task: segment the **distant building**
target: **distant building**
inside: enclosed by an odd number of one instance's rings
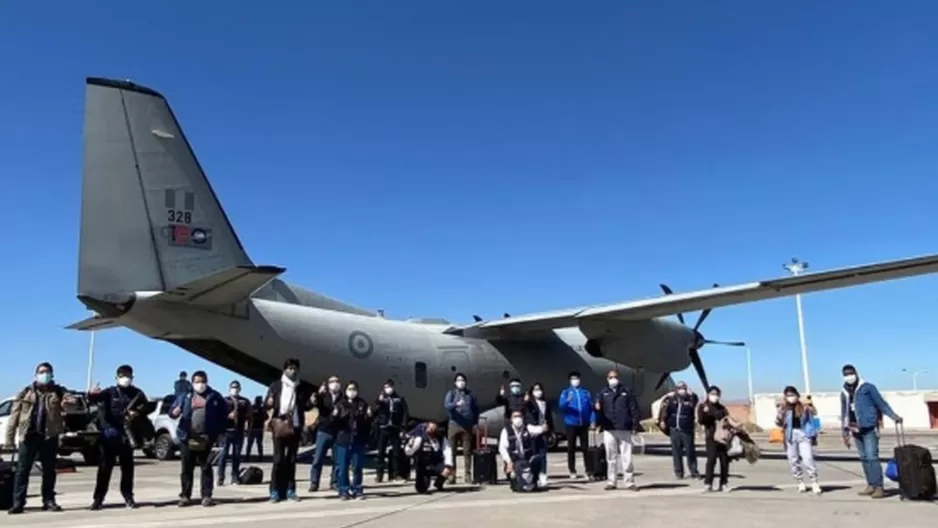
[[[882,395],[897,414],[902,416],[906,429],[917,430],[938,429],[938,391],[881,391]],[[813,402],[817,410],[824,430],[840,431],[840,393],[836,392],[812,393]],[[757,425],[764,429],[773,428],[777,405],[782,402],[782,394],[756,394],[755,399],[754,419]],[[884,420],[884,427],[890,429],[895,426],[887,416]]]

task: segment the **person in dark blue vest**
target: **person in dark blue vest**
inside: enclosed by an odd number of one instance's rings
[[[192,496],[194,471],[197,465],[200,469],[200,496],[202,505],[208,507],[216,505],[213,498],[214,481],[210,453],[220,437],[225,431],[228,413],[227,405],[223,396],[209,386],[205,371],[195,371],[192,376],[192,391],[177,396],[176,400],[170,411],[170,416],[178,419],[176,432],[181,456],[181,489],[178,506],[183,507],[190,505]]]
[[[427,422],[417,425],[408,435],[408,441],[404,449],[405,455],[414,459],[415,473],[415,490],[421,494],[429,492],[431,480],[436,490],[442,490],[445,482],[448,477],[454,470],[453,452],[446,436],[435,422]]]
[[[403,476],[399,464],[401,453],[401,436],[405,432],[409,418],[409,413],[406,399],[396,392],[394,379],[388,379],[384,385],[375,402],[375,424],[378,429],[376,476],[376,482],[382,483],[386,465],[388,473],[389,480],[397,480]]]
[[[504,465],[504,471],[508,476],[511,482],[513,491],[531,491],[538,488],[540,481],[540,476],[545,469],[546,461],[538,451],[536,441],[537,436],[550,432],[548,425],[534,425],[525,423],[524,410],[512,411],[510,424],[503,428],[500,435],[498,449]]]
[[[88,393],[88,401],[97,405],[98,412],[97,425],[100,432],[98,447],[100,456],[91,510],[98,510],[102,508],[109,486],[115,462],[119,462],[121,474],[120,485],[121,494],[128,508],[136,508],[134,497],[134,448],[127,436],[133,433],[127,429],[131,422],[143,413],[147,404],[146,395],[138,388],[133,385],[133,368],[128,365],[121,365],[116,371],[116,384],[103,390],[96,386]]]
[[[241,387],[239,381],[233,380],[229,386],[229,395],[226,399],[228,411],[227,426],[225,434],[221,438],[217,463],[217,477],[219,486],[225,486],[225,472],[228,457],[231,456],[231,483],[237,485],[239,481],[240,465],[246,430],[251,417],[251,406],[250,401],[240,395]]]
[[[698,404],[698,397],[688,388],[686,383],[681,381],[676,386],[674,391],[666,395],[660,406],[659,413],[659,429],[670,438],[673,462],[674,474],[677,479],[684,479],[684,468],[683,457],[686,456],[688,469],[692,479],[700,478],[697,464],[695,438],[696,408]]]

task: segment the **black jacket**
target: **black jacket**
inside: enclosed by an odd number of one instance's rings
[[[374,420],[376,425],[381,428],[391,427],[403,430],[407,425],[409,421],[409,412],[406,399],[395,392],[390,395],[381,394],[376,398],[375,403]]]
[[[713,404],[708,401],[699,405],[697,411],[697,419],[699,424],[704,427],[705,438],[713,439],[716,428],[716,424],[728,415],[728,411],[722,403]]]
[[[496,398],[496,405],[504,406],[504,417],[506,421],[510,420],[511,414],[515,411],[521,411],[524,415],[526,423],[530,420],[527,414],[527,402],[524,401],[525,395],[523,392],[519,394],[513,394],[509,391],[506,391],[504,395],[498,394]]]
[[[344,397],[337,401],[332,414],[333,422],[336,429],[336,443],[342,445],[349,445],[353,443],[366,442],[370,435],[370,428],[372,419],[368,403],[364,399],[357,397],[352,400]]]
[[[640,412],[636,397],[629,391],[620,385],[615,388],[607,387],[598,394],[597,401],[601,408],[596,412],[597,424],[605,430],[616,431],[641,431]]]
[[[542,423],[546,423],[550,431],[554,431],[554,413],[552,404],[545,400],[545,409],[544,416],[541,416],[540,408],[536,400],[532,396],[526,403],[525,419],[532,425],[538,425]]]
[[[312,408],[311,401],[311,397],[313,393],[312,387],[306,383],[298,382],[295,387],[295,400],[293,422],[295,427],[302,428],[305,422],[305,413]],[[271,417],[285,418],[278,415],[283,383],[281,379],[273,381],[269,387],[265,399],[265,406],[268,401],[272,400],[272,406],[267,407],[273,411]]]
[[[345,398],[341,392],[334,395],[328,390],[324,392],[316,392],[315,408],[318,410],[317,431],[331,435],[335,435],[337,431],[337,427],[333,413],[335,404]]]
[[[672,394],[665,397],[660,406],[658,421],[664,423],[668,433],[672,430],[678,430],[682,432],[690,434],[694,433],[694,424],[696,419],[696,415],[698,400],[696,394],[690,393],[683,397],[676,394]]]
[[[148,403],[146,395],[138,388],[132,385],[125,388],[114,386],[109,387],[96,394],[88,393],[88,401],[97,405],[97,423],[99,430],[107,435],[121,433],[125,427],[125,412],[129,410],[140,412]],[[132,404],[133,409],[129,408]]]
[[[235,411],[235,402],[237,402],[237,413],[234,419],[229,418],[227,421],[227,429],[230,431],[245,431],[247,424],[251,420],[252,408],[251,402],[245,398],[240,396],[235,397],[230,395],[225,398],[228,408],[229,413]]]

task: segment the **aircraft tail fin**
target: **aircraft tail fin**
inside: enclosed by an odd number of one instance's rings
[[[285,271],[284,268],[272,266],[241,266],[220,271],[160,294],[150,299],[163,301],[176,302],[205,306],[218,306],[232,304],[241,301]]]
[[[240,267],[253,267],[197,160],[166,99],[156,91],[130,82],[88,77],[84,120],[84,151],[78,288],[79,298],[112,298],[117,293],[140,291],[171,291],[220,271]]]

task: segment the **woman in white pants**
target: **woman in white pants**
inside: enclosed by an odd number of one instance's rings
[[[816,494],[820,494],[822,490],[818,482],[816,465],[813,454],[813,441],[818,432],[814,422],[814,412],[812,407],[804,404],[800,400],[800,395],[795,387],[789,386],[784,389],[785,401],[779,406],[776,421],[777,426],[783,428],[786,451],[792,475],[798,482],[798,492],[807,492],[808,487],[805,481],[805,473],[810,483],[811,491]]]

